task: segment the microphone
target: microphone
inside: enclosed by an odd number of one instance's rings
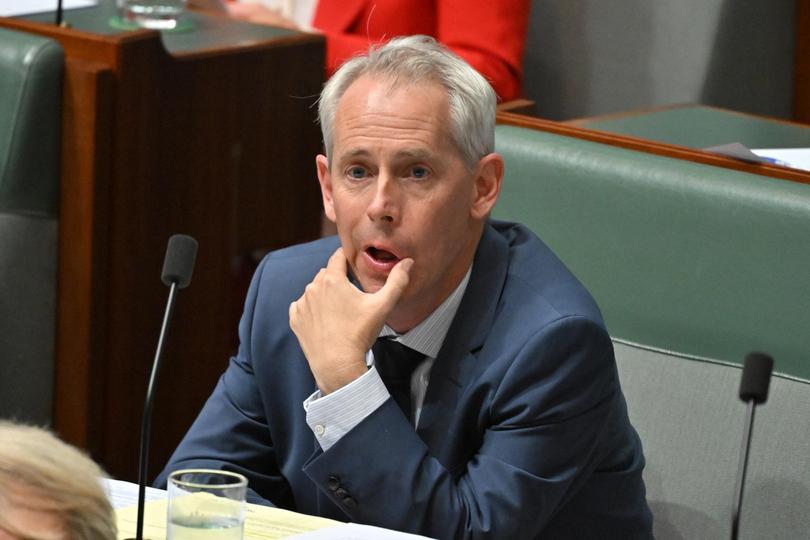
[[[767,401],[770,380],[774,362],[771,356],[765,353],[753,352],[746,356],[743,369],[739,393],[740,399],[748,404],[748,413],[745,425],[738,467],[738,474],[736,482],[734,503],[732,515],[731,540],[737,540],[739,532],[740,511],[742,504],[743,494],[755,409],[756,405],[763,404]]]
[[[148,452],[150,436],[151,420],[154,398],[154,393],[161,360],[169,325],[173,311],[177,291],[189,285],[196,258],[198,243],[194,238],[180,234],[176,234],[169,238],[163,266],[161,279],[170,289],[147,390],[143,413],[140,440],[138,512],[137,517],[136,540],[143,540],[143,527],[145,494],[148,465]]]

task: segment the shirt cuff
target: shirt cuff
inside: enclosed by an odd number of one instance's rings
[[[391,396],[376,370],[373,366],[364,374],[347,385],[325,396],[321,395],[320,391],[316,391],[303,402],[303,406],[306,413],[306,422],[312,430],[323,451],[327,450],[364,419],[372,413]]]

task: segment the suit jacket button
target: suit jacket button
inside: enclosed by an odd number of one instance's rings
[[[354,500],[351,496],[347,496],[342,499],[342,501],[344,506],[349,509],[353,509],[357,508],[357,503],[355,499]]]
[[[342,487],[335,490],[334,493],[336,497],[344,499],[349,496],[349,492],[343,488]]]
[[[340,488],[341,484],[339,477],[338,477],[334,475],[330,475],[328,478],[327,483],[327,487],[333,492]]]

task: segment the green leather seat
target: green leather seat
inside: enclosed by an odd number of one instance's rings
[[[776,358],[778,371],[810,379],[810,308],[810,185],[753,175],[523,128],[497,126],[496,145],[506,158],[507,168],[502,197],[495,211],[495,217],[519,218],[538,233],[586,285],[600,304],[610,332],[616,337],[692,355],[739,363],[752,350],[766,350]]]
[[[716,538],[729,535],[732,501],[745,408],[737,397],[741,362],[747,353],[759,349],[774,355],[776,372],[770,399],[757,415],[740,538],[800,538],[810,529],[810,252],[810,185],[757,176],[531,129],[500,125],[496,131],[496,147],[506,160],[506,177],[494,217],[524,222],[540,235],[593,293],[602,310],[614,342],[621,379],[631,418],[644,443],[647,462],[645,476],[657,539]]]
[[[0,417],[12,417],[30,422],[47,423],[51,420],[56,298],[57,233],[60,167],[60,136],[64,55],[61,46],[53,40],[0,28]]]

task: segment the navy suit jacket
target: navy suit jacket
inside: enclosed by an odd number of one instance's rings
[[[253,498],[300,512],[423,534],[440,539],[463,538],[529,539],[534,538],[650,538],[651,519],[641,475],[644,463],[640,441],[628,419],[610,339],[592,297],[545,245],[524,226],[492,221],[485,229],[477,251],[469,284],[432,371],[417,430],[391,398],[324,453],[306,422],[302,403],[317,387],[289,323],[287,310],[338,246],[337,238],[326,239],[270,253],[261,263],[252,281],[240,327],[241,346],[203,409],[156,482],[163,487],[168,471],[192,467],[222,468],[246,474]]]

